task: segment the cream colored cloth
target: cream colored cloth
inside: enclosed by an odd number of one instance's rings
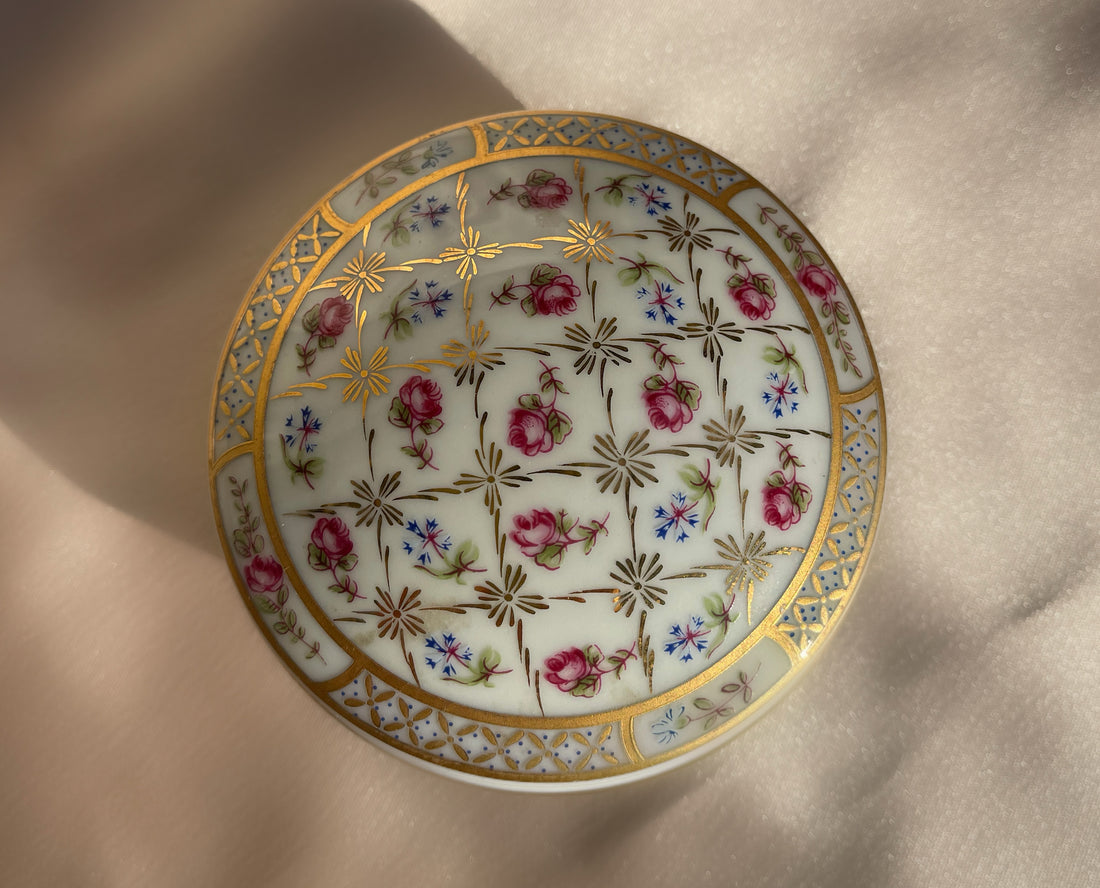
[[[1097,229],[1100,225],[1100,6],[1084,2],[949,3],[579,2],[488,4],[471,0],[145,3],[119,0],[8,9],[0,38],[2,314],[0,409],[0,671],[0,882],[21,886],[475,885],[1100,886],[1100,390]],[[859,303],[883,372],[889,425],[887,505],[864,584],[834,642],[796,688],[758,724],[711,756],[653,780],[595,794],[537,797],[472,788],[407,766],[354,736],[299,689],[252,624],[225,568],[210,511],[204,454],[209,400],[222,340],[251,278],[288,228],[330,186],[389,146],[460,119],[522,107],[581,108],[632,117],[681,132],[744,165],[800,214],[842,270]]]

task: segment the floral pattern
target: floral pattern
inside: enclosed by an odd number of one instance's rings
[[[604,158],[551,156],[437,174],[425,187],[396,187],[412,166],[448,158],[427,144],[389,168],[375,168],[379,212],[321,261],[303,292],[284,351],[296,360],[275,362],[269,398],[299,398],[293,408],[278,411],[282,472],[266,476],[292,565],[258,561],[248,542],[254,511],[233,537],[249,548],[245,586],[280,608],[277,582],[299,577],[323,615],[371,661],[415,687],[477,706],[486,694],[526,697],[525,709],[554,717],[669,690],[734,650],[797,569],[817,519],[809,520],[825,486],[818,467],[831,443],[826,378],[811,324],[758,240],[745,237],[742,223],[666,176]],[[799,284],[814,299],[830,298],[828,279],[809,270]],[[413,738],[425,710],[411,702],[395,733]],[[588,614],[593,628],[578,640],[564,631]],[[462,746],[451,724],[441,749]],[[395,178],[386,204],[381,179]]]
[[[571,647],[554,654],[546,660],[544,667],[545,680],[561,691],[576,697],[594,697],[601,691],[603,679],[608,676],[618,679],[629,662],[638,658],[633,648],[619,649],[609,656],[605,656],[597,644],[589,644],[585,648]]]
[[[568,437],[573,427],[571,418],[556,406],[558,395],[569,394],[556,372],[560,369],[548,366],[545,362],[539,362],[543,369],[539,376],[540,392],[521,395],[517,401],[518,406],[509,413],[508,444],[528,457],[548,453]]]
[[[524,115],[470,126],[392,153],[310,218],[281,251],[242,313],[219,385],[214,437],[224,533],[246,598],[278,644],[312,681],[357,674],[367,683],[339,707],[362,713],[368,733],[475,770],[498,767],[518,777],[575,768],[624,768],[737,720],[781,673],[746,656],[734,667],[729,656],[751,632],[805,650],[836,605],[836,584],[849,584],[870,533],[877,453],[852,452],[855,486],[835,482],[838,390],[876,398],[872,359],[839,278],[794,219],[734,166],[666,134],[608,120],[566,115]],[[541,730],[539,719],[605,712],[613,718],[588,730]],[[518,719],[516,730],[479,722],[437,706],[440,699]],[[706,668],[713,677],[690,693],[675,691]],[[862,510],[846,537],[844,512]],[[825,528],[829,552],[810,550]],[[345,222],[357,199],[364,219]],[[801,591],[788,588],[794,575],[807,577]]]
[[[607,523],[609,515],[600,520],[594,519],[584,523],[579,519],[572,519],[564,509],[556,511],[540,507],[514,517],[509,537],[519,548],[522,555],[531,559],[542,568],[552,571],[560,568],[566,551],[573,546],[580,545],[584,554],[588,555],[595,546],[599,536],[608,534]]]

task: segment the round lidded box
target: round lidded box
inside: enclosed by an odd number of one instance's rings
[[[843,612],[861,574],[881,504],[885,451],[882,395],[874,359],[854,303],[824,252],[781,202],[737,166],[672,133],[621,118],[540,111],[477,120],[426,136],[379,159],[331,192],[292,231],[255,280],[230,333],[216,385],[210,443],[211,488],[226,554],[248,608],[290,669],[323,704],[374,742],[454,776],[496,786],[535,789],[592,788],[658,772],[729,737],[777,696]]]

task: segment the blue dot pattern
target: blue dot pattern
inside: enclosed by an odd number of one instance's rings
[[[364,671],[344,687],[332,693],[332,698],[359,728],[409,752],[494,773],[539,776],[598,771],[627,763],[617,723],[584,727],[566,731],[517,728],[474,721],[445,713],[406,696]]]
[[[749,179],[744,172],[694,143],[643,125],[601,118],[573,115],[539,115],[501,118],[485,124],[490,153],[533,146],[576,147],[610,151],[645,161],[687,179],[716,196],[731,185]]]
[[[304,273],[341,236],[320,213],[316,213],[286,242],[257,285],[229,344],[229,352],[219,382],[213,429],[215,459],[232,446],[252,439],[255,397],[268,346],[286,304],[292,299]]]
[[[865,555],[875,512],[874,506],[879,487],[881,418],[877,393],[858,403],[842,407],[842,456],[838,490],[825,543],[817,556],[814,568],[792,603],[779,619],[777,626],[804,655],[830,620],[846,603],[852,590],[852,584]]]

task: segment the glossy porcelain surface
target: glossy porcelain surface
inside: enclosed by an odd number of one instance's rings
[[[589,788],[656,772],[730,735],[781,690],[844,611],[864,564],[881,500],[885,434],[878,373],[852,298],[821,247],[778,200],[738,167],[679,136],[628,120],[573,113],[533,113],[475,121],[435,133],[377,160],[320,201],[272,256],[241,307],[219,371],[211,430],[211,484],[227,556],[247,606],[292,671],[330,710],[385,747],[456,776],[517,788]]]

